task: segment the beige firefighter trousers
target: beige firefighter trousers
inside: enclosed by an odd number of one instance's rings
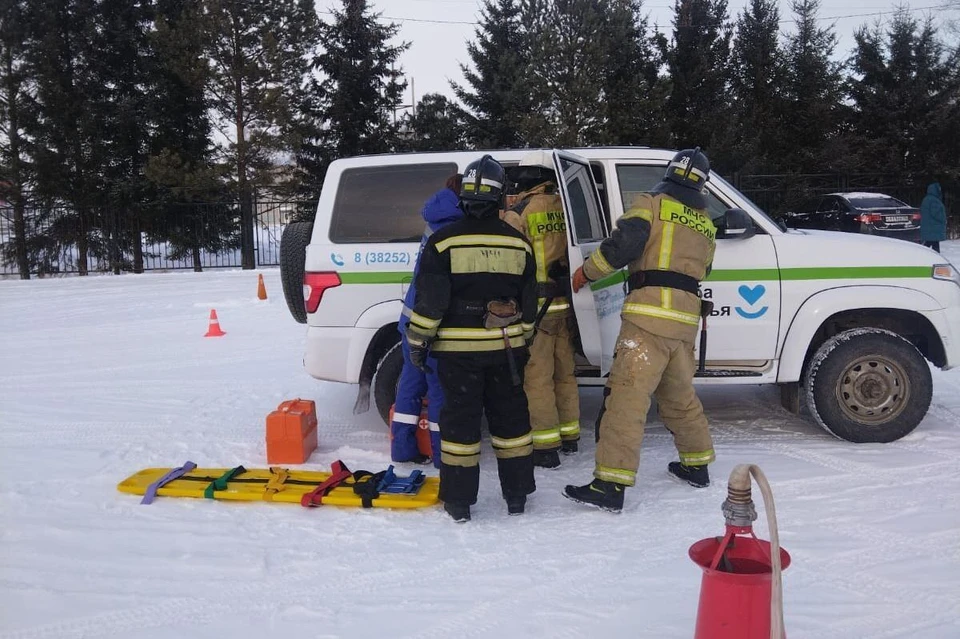
[[[538,327],[525,370],[524,389],[528,402],[535,450],[554,450],[559,448],[562,440],[577,441],[580,435],[579,416],[579,397],[575,371],[574,349],[571,329],[572,317],[551,318],[547,315]]]
[[[693,386],[695,367],[693,344],[685,341],[658,336],[642,329],[629,321],[623,321],[609,378],[599,427],[595,473],[596,478],[629,486],[634,486],[647,414],[651,403],[651,395],[656,396],[660,416],[673,436],[682,463],[686,465],[703,465],[712,462],[715,458],[707,420]]]

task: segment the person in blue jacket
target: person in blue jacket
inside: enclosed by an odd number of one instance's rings
[[[398,384],[391,427],[392,436],[391,457],[393,461],[423,463],[428,461],[427,457],[419,453],[416,437],[423,397],[426,396],[428,403],[427,409],[432,452],[432,460],[435,467],[440,468],[440,447],[439,416],[443,401],[443,394],[437,374],[436,360],[427,358],[427,367],[432,372],[423,372],[411,363],[406,331],[415,298],[415,288],[412,281],[407,291],[398,328],[401,335],[401,345],[404,361]],[[419,247],[421,251],[432,233],[449,224],[463,218],[464,212],[458,207],[462,175],[456,174],[446,180],[445,187],[429,198],[423,207],[421,213],[427,225]],[[414,281],[419,267],[419,254],[414,270]]]
[[[935,182],[928,186],[927,193],[920,206],[921,217],[920,236],[924,245],[940,253],[940,242],[946,240],[946,211],[942,199],[942,194],[940,184]]]

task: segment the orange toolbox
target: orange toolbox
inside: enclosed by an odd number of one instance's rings
[[[269,464],[304,464],[317,447],[317,419],[314,401],[298,399],[283,401],[277,409],[269,414],[266,421],[266,435],[267,459]]]

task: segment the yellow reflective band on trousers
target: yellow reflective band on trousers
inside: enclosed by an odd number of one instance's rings
[[[568,310],[572,307],[565,299],[558,302],[556,301],[552,302],[547,310],[547,314],[555,313]],[[543,307],[546,302],[547,298],[538,298],[538,309]]]
[[[466,467],[478,466],[480,459],[480,454],[481,446],[479,442],[468,444],[463,444],[447,441],[441,439],[440,445],[441,451],[441,459],[442,463],[453,466]]]
[[[716,236],[716,228],[711,219],[697,211],[671,199],[664,198],[661,203],[661,207],[659,215],[660,220],[669,224],[680,224],[714,241]]]
[[[579,421],[560,423],[559,428],[560,435],[565,439],[574,439],[579,438],[580,432],[580,426]]]
[[[632,471],[607,467],[599,465],[595,469],[594,474],[595,478],[627,486],[634,486],[636,478],[636,473]]]
[[[522,275],[526,265],[526,254],[523,250],[507,247],[472,247],[453,247],[450,252],[451,273],[455,274],[474,273],[495,273],[515,275]]]
[[[680,462],[687,466],[697,466],[706,465],[715,461],[715,453],[713,449],[700,452],[679,452]]]
[[[476,234],[478,235],[464,235],[451,237],[436,244],[438,252],[443,252],[453,247],[470,246],[482,246],[492,247],[496,246],[505,247],[510,247],[523,250],[527,252],[533,252],[530,244],[523,239],[505,236]]]
[[[555,448],[561,443],[561,435],[559,427],[554,427],[545,429],[532,431],[532,439],[534,447],[538,449],[545,448]]]
[[[651,305],[634,303],[627,303],[623,305],[622,312],[628,314],[644,315],[650,317],[672,320],[682,323],[697,326],[701,318],[697,315]]]
[[[521,457],[532,454],[533,448],[533,440],[532,435],[528,434],[515,438],[507,439],[491,436],[491,441],[496,457],[502,459]]]

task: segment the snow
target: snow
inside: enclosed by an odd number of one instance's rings
[[[594,449],[592,425],[600,405],[602,389],[583,389],[584,450],[554,471],[537,471],[538,488],[523,517],[509,517],[498,493],[494,458],[485,442],[479,503],[469,524],[453,524],[439,508],[404,512],[163,498],[146,507],[115,485],[139,468],[196,462],[202,466],[265,466],[264,419],[283,399],[315,398],[320,416],[320,447],[305,467],[322,470],[340,458],[352,469],[381,470],[390,462],[386,429],[374,412],[352,416],[356,387],[314,381],[302,370],[304,328],[288,316],[276,270],[265,270],[269,300],[256,300],[257,272],[224,271],[0,282],[0,322],[4,333],[0,385],[0,638],[93,637],[578,637],[582,636],[688,638],[693,634],[701,573],[686,554],[694,541],[724,532],[720,508],[729,472],[737,463],[756,462],[768,475],[776,498],[782,543],[794,560],[784,574],[786,628],[792,638],[957,638],[960,632],[960,370],[936,371],[931,412],[912,435],[888,445],[858,445],[835,440],[812,422],[779,409],[776,387],[700,388],[717,447],[713,486],[699,491],[671,480],[664,469],[675,456],[671,436],[652,412],[636,488],[628,490],[624,514],[617,516],[580,507],[560,497],[563,484],[590,480]],[[203,339],[210,308],[216,308],[225,338]],[[960,265],[960,242],[950,242],[943,252]],[[767,538],[762,506],[757,535]]]

